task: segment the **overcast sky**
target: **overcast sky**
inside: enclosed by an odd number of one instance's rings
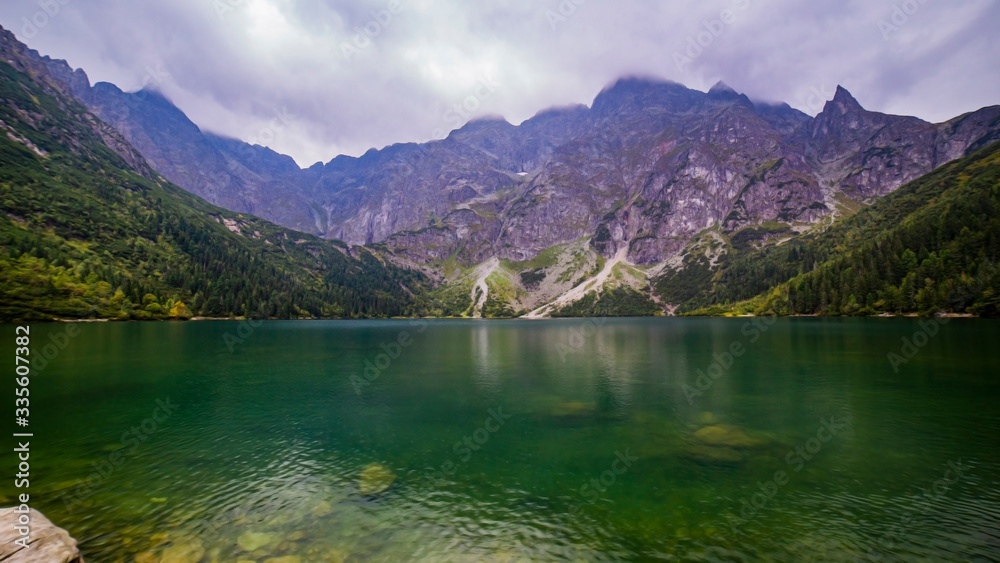
[[[460,0],[11,0],[0,7],[0,23],[33,48],[85,70],[93,81],[110,81],[127,91],[154,84],[203,129],[265,145],[294,157],[302,167],[341,154],[359,155],[371,147],[438,137],[475,115],[499,114],[516,124],[547,107],[590,102],[605,85],[624,75],[652,75],[704,90],[720,79],[754,99],[783,101],[815,115],[841,83],[868,109],[940,121],[1000,101],[1000,1],[992,0]]]

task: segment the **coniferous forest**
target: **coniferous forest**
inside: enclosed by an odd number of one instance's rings
[[[680,311],[698,314],[794,314],[847,315],[965,313],[983,316],[1000,316],[1000,280],[997,263],[1000,253],[1000,143],[995,143],[969,156],[947,165],[907,185],[822,232],[808,235],[731,258]]]
[[[427,281],[422,275],[394,266],[368,249],[349,250],[346,245],[285,229],[254,217],[224,211],[176,187],[154,173],[145,178],[108,147],[87,121],[84,107],[0,61],[0,118],[9,134],[0,137],[0,196],[5,213],[0,216],[0,319],[100,318],[125,319],[255,316],[273,318],[374,317],[412,314],[414,295]]]

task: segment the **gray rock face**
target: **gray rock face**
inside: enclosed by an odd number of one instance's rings
[[[773,222],[800,227],[828,218],[850,203],[868,203],[941,165],[1000,138],[1000,106],[991,106],[941,124],[866,111],[843,87],[814,119],[786,105],[757,104],[721,83],[705,94],[675,83],[633,78],[623,79],[603,90],[590,105],[546,110],[516,127],[499,118],[475,120],[441,140],[422,144],[397,144],[356,157],[341,156],[301,171],[291,159],[264,148],[204,133],[166,99],[153,92],[124,93],[109,83],[90,86],[85,74],[59,61],[39,58],[78,98],[138,149],[154,168],[175,183],[225,208],[257,215],[292,228],[356,244],[382,243],[416,263],[433,264],[454,256],[463,264],[477,263],[491,257],[525,260],[552,246],[588,238],[593,249],[609,259],[626,246],[630,263],[651,265],[669,258],[700,232],[716,225],[727,234]]]
[[[89,87],[89,83],[83,71],[73,71],[62,61],[53,61],[47,57],[40,56],[38,52],[30,49],[18,41],[12,33],[0,26],[0,59],[18,70],[33,76],[48,93],[65,95],[66,99],[73,99],[78,89],[82,92],[84,86]],[[85,132],[75,128],[70,124],[46,124],[41,113],[34,112],[30,109],[23,109],[26,113],[24,119],[30,123],[34,121],[36,127],[55,127],[61,130],[54,136],[64,140],[68,150],[81,155],[89,150],[80,142],[80,136],[93,134],[99,138],[132,168],[137,172],[149,178],[153,176],[153,170],[139,152],[116,129],[105,122],[95,118],[81,105],[77,107],[61,107],[69,113],[79,115],[84,122]],[[59,96],[53,96],[53,103],[64,104]],[[8,129],[5,125],[0,124],[0,129]]]

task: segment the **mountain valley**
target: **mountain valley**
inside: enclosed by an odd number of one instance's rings
[[[743,284],[757,292],[713,293],[724,278],[771,249],[823,233],[905,185],[1000,140],[1000,106],[987,107],[938,124],[868,111],[842,86],[815,118],[783,104],[757,103],[720,82],[705,94],[672,82],[626,77],[605,88],[590,105],[548,109],[515,127],[501,118],[476,119],[440,140],[422,144],[405,143],[300,169],[292,159],[269,149],[204,132],[167,99],[151,89],[127,94],[108,82],[92,85],[84,72],[30,50],[5,31],[0,46],[4,56],[87,107],[95,133],[135,173],[155,182],[161,176],[207,202],[238,214],[253,215],[303,233],[304,240],[324,238],[350,258],[369,255],[423,288],[407,288],[408,313],[436,316],[537,317],[552,316],[673,314],[733,299],[748,299],[792,277]],[[405,309],[376,309],[356,314],[401,314]],[[27,134],[19,129],[9,132],[10,139]]]

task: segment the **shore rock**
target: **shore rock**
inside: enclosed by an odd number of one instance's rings
[[[20,537],[15,530],[19,516],[13,508],[2,508],[0,512],[0,562],[21,563],[83,563],[83,558],[77,546],[77,542],[64,530],[56,526],[37,510],[30,509],[30,539],[27,550],[14,542]]]

